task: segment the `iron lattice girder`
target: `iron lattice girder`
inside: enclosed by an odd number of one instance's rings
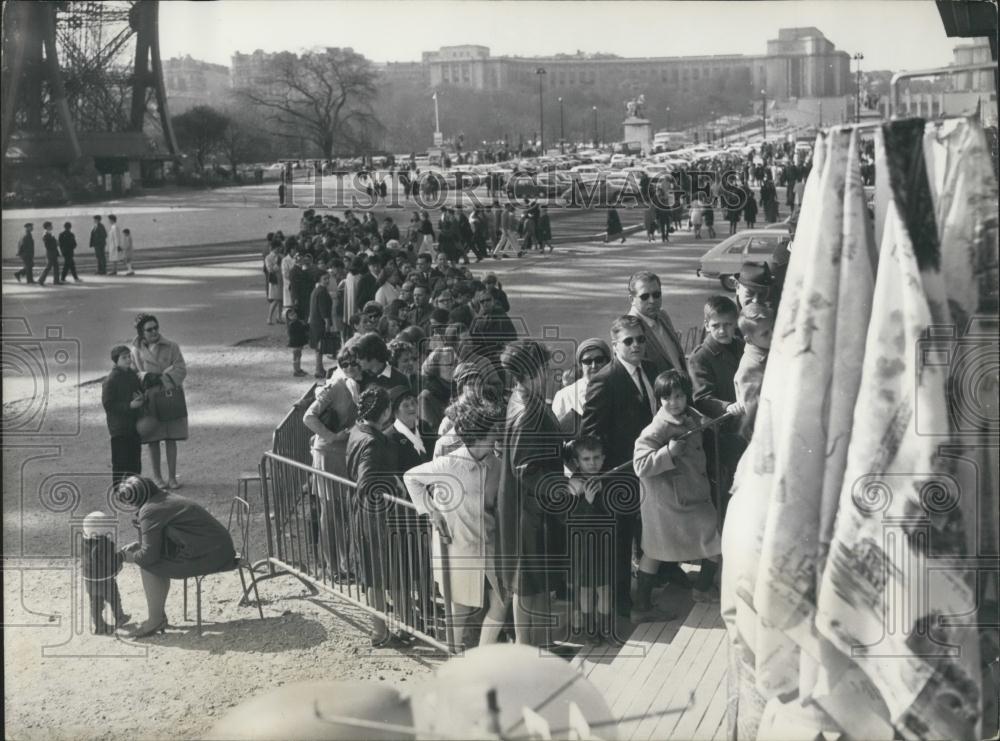
[[[58,123],[70,139],[76,157],[83,155],[75,136],[77,129],[97,133],[142,132],[150,100],[155,97],[161,126],[168,151],[178,153],[169,119],[158,40],[158,0],[118,0],[70,2],[29,2],[25,0],[9,0],[4,5],[3,150],[5,154],[15,130],[26,132],[52,130]]]

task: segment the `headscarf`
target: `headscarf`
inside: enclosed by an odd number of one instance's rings
[[[612,357],[611,349],[608,344],[603,340],[599,338],[589,338],[580,343],[576,355],[576,361],[579,366],[582,362],[582,359],[587,351],[596,349],[602,352],[609,361]]]

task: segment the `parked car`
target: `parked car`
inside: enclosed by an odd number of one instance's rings
[[[701,277],[718,279],[723,287],[730,292],[736,290],[738,276],[744,262],[750,260],[771,263],[773,254],[779,245],[787,244],[791,239],[787,228],[777,229],[751,229],[742,231],[729,237],[713,247],[702,256],[697,274]]]

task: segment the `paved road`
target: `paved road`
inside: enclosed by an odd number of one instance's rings
[[[209,264],[176,265],[143,269],[133,278],[85,275],[83,285],[37,287],[17,284],[8,278],[4,281],[3,308],[5,335],[11,319],[24,316],[37,334],[45,327],[59,327],[64,337],[79,339],[84,380],[105,373],[109,346],[132,335],[131,322],[136,313],[145,309],[165,313],[164,333],[186,345],[233,345],[245,339],[281,334],[281,328],[264,325],[265,309],[258,259],[243,261],[216,260]],[[628,274],[645,267],[662,274],[667,304],[680,330],[699,325],[704,298],[721,290],[717,282],[696,277],[697,260],[714,242],[693,239],[688,232],[679,232],[668,245],[646,243],[644,236],[633,236],[623,245],[586,242],[557,246],[554,255],[530,254],[522,259],[483,262],[480,268],[497,272],[511,298],[514,313],[535,334],[544,326],[557,327],[560,336],[576,339],[606,334],[609,321],[627,309],[626,285]]]

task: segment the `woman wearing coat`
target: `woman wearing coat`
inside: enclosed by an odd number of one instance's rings
[[[765,214],[765,218],[768,223],[776,222],[778,218],[778,202],[776,189],[769,173],[766,173],[760,188],[760,198]]]
[[[235,549],[228,530],[199,504],[180,496],[164,491],[148,478],[131,475],[116,490],[119,501],[136,511],[134,523],[139,532],[139,540],[123,548],[124,561],[139,565],[149,616],[128,637],[139,638],[162,632],[168,627],[165,606],[171,579],[191,578],[229,569],[235,565]]]
[[[360,395],[358,407],[358,421],[350,433],[347,449],[347,462],[349,478],[355,481],[356,489],[352,498],[352,529],[351,546],[353,567],[360,586],[366,590],[368,604],[381,613],[386,612],[386,590],[389,583],[388,535],[386,522],[387,506],[384,495],[397,495],[395,476],[399,470],[394,449],[382,431],[390,421],[392,414],[388,394],[384,388],[373,386]],[[371,643],[373,648],[400,647],[404,645],[390,631],[382,618],[373,614]]]
[[[281,312],[283,297],[283,282],[281,264],[282,258],[280,242],[276,241],[271,244],[270,250],[264,261],[264,266],[267,277],[268,324],[272,325],[276,322],[280,324],[285,323],[281,318]]]
[[[501,545],[499,552],[503,559],[501,579],[505,590],[513,595],[516,642],[540,646],[551,643],[547,631],[547,619],[551,612],[550,591],[556,587],[557,573],[542,565],[565,554],[563,542],[558,537],[562,519],[553,512],[552,503],[565,495],[567,485],[563,472],[561,449],[563,434],[555,417],[545,400],[546,382],[549,354],[545,347],[533,340],[518,340],[507,345],[500,358],[501,366],[513,379],[515,385],[507,406],[502,450],[504,454],[499,502]]]
[[[650,609],[650,595],[659,562],[674,563],[702,559],[702,572],[694,585],[696,599],[713,597],[715,565],[711,559],[721,554],[717,512],[712,502],[701,433],[696,431],[705,419],[692,406],[692,384],[687,374],[669,369],[658,376],[654,385],[654,393],[660,408],[635,443],[633,465],[641,486],[642,543],[643,555],[640,563],[636,607],[640,611]]]
[[[347,441],[357,418],[357,398],[362,374],[358,360],[350,346],[341,350],[337,357],[338,369],[326,384],[317,389],[314,400],[305,413],[303,424],[314,433],[311,442],[312,461],[313,467],[343,478],[348,478],[347,459]],[[320,510],[320,526],[323,543],[331,543],[331,553],[336,553],[338,577],[346,578],[350,573],[349,552],[349,510],[345,489],[322,477],[316,477]]]
[[[133,361],[148,398],[163,391],[176,392],[183,400],[183,384],[186,377],[186,365],[179,346],[161,335],[159,331],[159,322],[156,316],[143,313],[137,316],[135,324],[137,337],[131,346]],[[150,425],[140,430],[141,442],[147,446],[153,471],[153,481],[160,488],[179,489],[181,485],[177,478],[177,442],[188,439],[188,422],[185,403],[185,415],[165,422],[150,416],[146,418]],[[164,441],[168,471],[168,481],[164,482],[161,469],[160,441]]]
[[[758,210],[758,206],[753,192],[750,188],[746,188],[746,202],[744,206],[744,219],[748,228],[754,228]]]
[[[451,567],[447,572],[455,650],[497,642],[507,613],[496,562],[499,535],[497,511],[502,463],[493,453],[503,412],[502,406],[480,400],[462,399],[449,407],[448,414],[454,420],[461,445],[446,454],[408,471],[403,477],[406,489],[417,510],[429,516],[435,528],[434,549],[440,555],[442,537],[446,539]],[[444,593],[444,572],[435,568],[435,578]],[[455,499],[451,493],[457,484],[463,495]]]
[[[309,302],[309,345],[315,352],[315,366],[314,377],[318,379],[326,379],[326,374],[323,361],[324,353],[334,354],[338,343],[333,334],[333,300],[329,291],[329,285],[331,276],[329,272],[324,272],[319,275],[318,280],[310,295]]]
[[[623,232],[623,228],[617,211],[614,207],[610,207],[607,213],[605,244],[618,237],[623,244],[627,240]]]

